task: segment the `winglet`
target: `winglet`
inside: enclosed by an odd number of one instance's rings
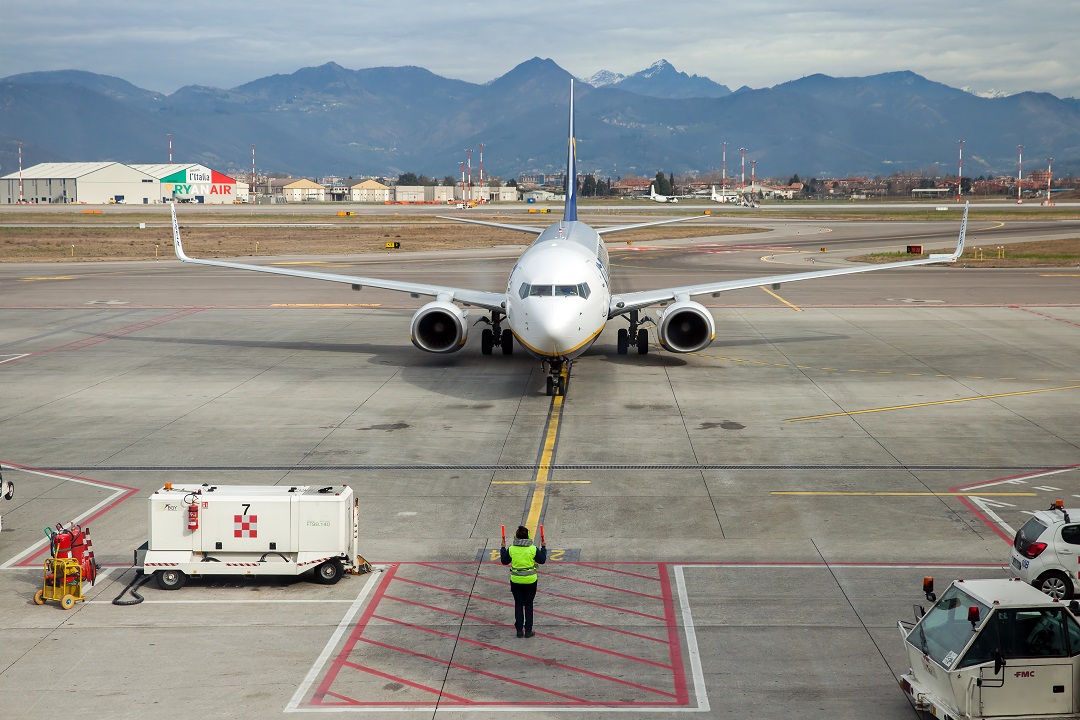
[[[178,259],[185,262],[191,260],[185,253],[183,249],[178,224],[175,207],[175,203],[170,203],[172,219],[172,224],[174,244],[174,250]]]
[[[577,220],[576,174],[576,143],[574,127],[574,82],[571,78],[569,113],[568,152],[566,178],[566,196],[563,220],[569,222]]]
[[[949,254],[930,254],[928,258],[939,259],[950,262],[954,262],[960,258],[963,252],[965,243],[967,219],[968,217],[969,203],[965,203],[965,206],[959,235],[957,245],[953,253]]]

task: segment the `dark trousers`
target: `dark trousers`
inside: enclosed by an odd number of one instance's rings
[[[515,602],[515,628],[519,631],[532,631],[533,625],[533,604],[537,589],[537,583],[510,583]]]

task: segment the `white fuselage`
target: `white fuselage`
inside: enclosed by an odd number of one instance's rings
[[[507,289],[506,320],[518,343],[532,354],[540,358],[573,359],[588,349],[597,338],[607,322],[611,295],[607,250],[596,230],[579,221],[564,221],[545,230],[520,257],[509,278]]]

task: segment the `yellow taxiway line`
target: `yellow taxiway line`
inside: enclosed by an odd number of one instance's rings
[[[533,481],[493,481],[489,484],[496,485],[534,485],[537,481]],[[591,481],[585,480],[548,480],[546,484],[591,484]]]
[[[1065,390],[1080,389],[1080,385],[1070,385],[1061,387],[1040,389],[952,399],[868,409],[854,411],[834,413],[787,419],[786,422],[797,422],[818,419],[824,419],[898,410],[983,400]]]
[[[884,491],[877,492],[871,491],[772,491],[769,495],[822,496],[873,496],[896,497],[901,496],[924,497],[987,497],[991,496],[1000,497],[1030,497],[1037,496],[1036,492],[934,492],[926,491],[922,492]]]
[[[534,532],[540,522],[546,497],[546,491],[551,472],[550,468],[554,455],[560,425],[564,399],[564,395],[554,395],[544,438],[540,459],[534,482],[534,486],[524,525]],[[563,373],[563,384],[564,388],[568,386],[568,373],[564,368]]]
[[[803,310],[795,305],[786,300],[771,290],[761,285],[762,290],[781,302],[791,308],[797,312],[802,312]]]

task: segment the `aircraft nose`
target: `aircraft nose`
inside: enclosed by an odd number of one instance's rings
[[[547,307],[543,311],[533,314],[532,324],[541,348],[558,354],[566,352],[580,343],[578,336],[581,332],[580,312],[572,308]]]

